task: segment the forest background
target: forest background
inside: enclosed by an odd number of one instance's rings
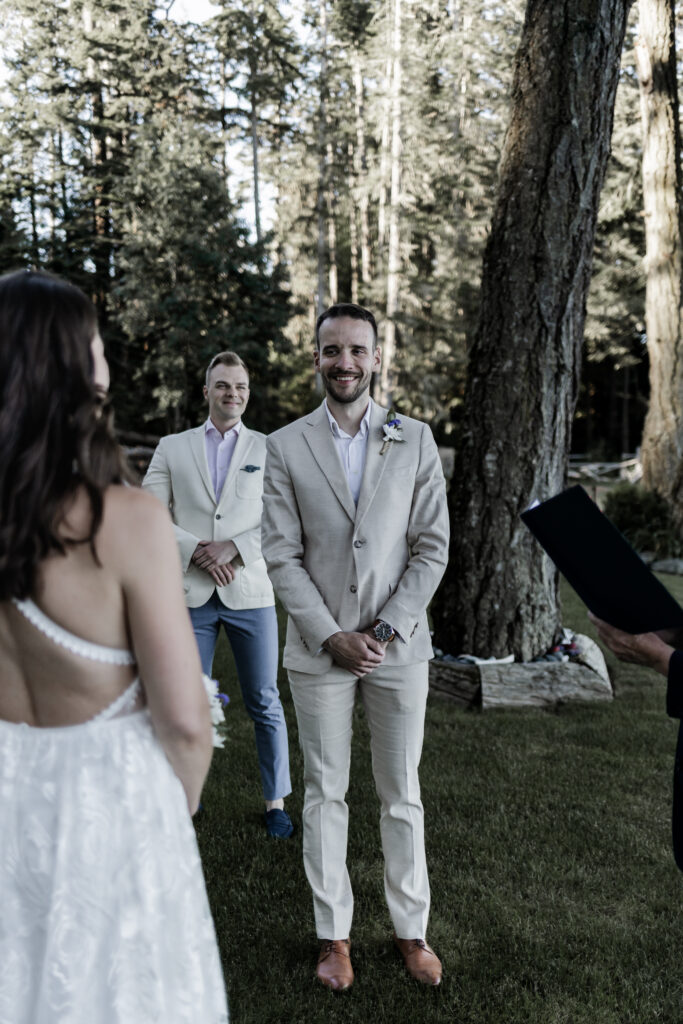
[[[476,327],[483,251],[492,218],[500,154],[508,121],[513,65],[525,15],[523,0],[297,0],[223,0],[204,23],[173,19],[168,9],[143,0],[113,2],[1,0],[3,82],[0,94],[0,273],[21,266],[42,267],[64,275],[94,296],[110,360],[118,425],[124,434],[153,436],[195,425],[201,415],[201,373],[212,354],[225,347],[239,351],[253,371],[250,424],[269,432],[319,402],[310,362],[315,316],[331,302],[353,300],[377,312],[385,359],[377,396],[430,423],[440,443],[456,446],[464,393],[467,345]],[[585,330],[584,363],[573,431],[572,450],[604,459],[635,450],[640,441],[648,394],[639,95],[634,53],[637,11],[632,9],[623,54],[609,166],[601,198]]]

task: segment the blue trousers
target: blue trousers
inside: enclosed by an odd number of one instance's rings
[[[255,737],[263,791],[265,801],[279,799],[291,793],[287,729],[277,685],[278,651],[278,625],[274,606],[243,610],[227,609],[215,593],[202,607],[188,608],[198,645],[203,671],[210,677],[219,630],[222,623],[231,646],[245,707],[254,724]]]

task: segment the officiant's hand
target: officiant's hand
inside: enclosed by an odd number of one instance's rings
[[[596,627],[600,638],[607,647],[614,653],[619,660],[649,667],[665,676],[668,672],[669,661],[674,648],[663,639],[658,633],[652,632],[640,634],[630,634],[616,628],[601,620],[589,612],[588,616],[590,620]]]
[[[683,628],[677,627],[656,631],[656,636],[658,636],[668,644],[675,648],[683,648]]]
[[[364,633],[351,631],[347,632],[339,631],[326,639],[322,646],[330,653],[337,664],[351,672],[359,678],[367,674],[380,665],[384,659],[386,644],[382,644],[378,641]]]

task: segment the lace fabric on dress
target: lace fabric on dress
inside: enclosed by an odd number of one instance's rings
[[[0,1024],[228,1024],[228,1012],[219,954],[194,830],[183,788],[158,740],[148,710],[129,713],[142,684],[137,679],[121,696],[87,723],[45,729],[0,719]],[[84,641],[55,624],[30,601],[13,602],[43,634],[82,657],[116,664],[135,665],[132,653]]]

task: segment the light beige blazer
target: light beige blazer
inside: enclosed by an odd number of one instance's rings
[[[372,402],[364,476],[356,508],[334,443],[324,406],[268,436],[261,546],[273,584],[289,615],[283,664],[296,671],[318,674],[328,670],[333,660],[320,646],[333,632],[363,630],[380,617],[390,623],[400,636],[388,646],[384,664],[412,664],[431,658],[432,652],[426,610],[445,569],[448,556],[449,526],[444,478],[436,445],[428,425],[401,415],[403,441],[394,441],[384,455],[380,455],[387,411]]]
[[[198,607],[208,600],[215,589],[224,605],[234,610],[274,605],[274,596],[260,548],[260,529],[263,481],[266,451],[264,434],[250,430],[242,424],[219,501],[215,497],[206,455],[204,424],[197,428],[162,438],[154,454],[142,486],[153,493],[170,509],[183,566],[185,598],[189,607]],[[208,540],[233,540],[240,556],[235,579],[227,586],[217,587],[210,575],[190,561],[199,539]]]

